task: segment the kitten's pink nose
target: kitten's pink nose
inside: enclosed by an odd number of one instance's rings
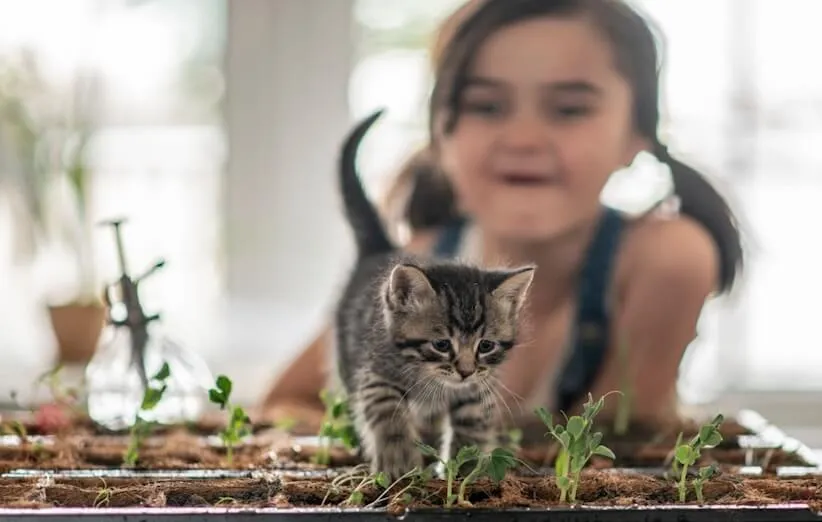
[[[471,376],[474,372],[474,368],[472,367],[465,367],[457,364],[456,368],[456,372],[464,379],[466,379]]]

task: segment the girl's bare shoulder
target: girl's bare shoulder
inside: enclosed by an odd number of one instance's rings
[[[636,283],[651,283],[665,285],[669,287],[689,287],[696,292],[710,294],[718,284],[719,256],[718,249],[709,233],[701,224],[686,215],[655,213],[628,221],[625,236],[621,246],[617,268],[617,280],[623,289]]]

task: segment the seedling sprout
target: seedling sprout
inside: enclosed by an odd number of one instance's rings
[[[700,458],[702,449],[716,447],[723,439],[718,429],[724,420],[723,414],[717,414],[712,421],[702,426],[697,434],[688,443],[681,443],[682,436],[680,432],[674,454],[674,460],[672,467],[675,474],[679,473],[679,479],[677,485],[680,502],[685,502],[687,495],[687,475],[689,467],[694,465]],[[696,478],[692,481],[698,501],[702,503],[702,488],[705,482],[719,473],[715,465],[699,468]]]
[[[326,465],[330,464],[330,447],[333,441],[339,441],[348,448],[353,450],[358,447],[359,441],[353,424],[351,420],[347,401],[343,395],[333,394],[327,390],[323,390],[319,395],[325,407],[325,413],[319,434],[320,442],[318,450],[312,460],[317,464]]]
[[[123,464],[130,467],[135,465],[139,457],[139,449],[145,439],[150,433],[156,423],[150,421],[146,421],[140,413],[153,410],[162,398],[167,388],[167,381],[170,376],[170,369],[168,364],[164,363],[161,368],[155,375],[150,378],[148,385],[145,390],[142,401],[130,431],[129,443],[124,455]]]
[[[548,433],[558,441],[561,446],[555,467],[557,485],[560,490],[560,503],[575,502],[581,471],[593,455],[597,455],[611,459],[616,459],[613,451],[604,445],[600,444],[603,436],[601,432],[591,433],[594,417],[603,409],[605,396],[594,402],[590,393],[589,399],[584,405],[584,410],[582,416],[574,416],[567,418],[566,425],[554,424],[552,415],[543,408],[536,409],[536,413],[548,428]]]
[[[487,476],[495,482],[501,481],[509,469],[515,467],[519,462],[510,450],[505,448],[497,448],[488,453],[483,453],[475,446],[465,446],[460,449],[456,456],[444,462],[436,449],[422,443],[417,443],[423,453],[434,458],[444,466],[446,485],[447,490],[445,504],[447,508],[456,504],[460,506],[466,506],[470,505],[466,497],[467,487],[483,476]],[[455,482],[459,473],[468,467],[472,462],[474,465],[460,483],[459,488],[455,495],[454,491]]]
[[[226,459],[229,466],[233,461],[233,449],[235,445],[241,442],[244,437],[250,434],[250,420],[243,408],[230,403],[230,397],[233,386],[231,381],[226,375],[219,375],[215,382],[215,387],[209,390],[209,400],[213,403],[219,405],[221,410],[227,410],[229,414],[227,424],[223,431],[220,433],[220,437],[226,449]]]

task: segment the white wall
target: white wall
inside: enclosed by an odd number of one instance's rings
[[[230,310],[225,355],[235,374],[247,376],[250,380],[283,367],[275,362],[294,356],[296,348],[315,332],[333,297],[333,291],[348,264],[350,237],[338,211],[327,211],[338,206],[335,163],[338,148],[351,123],[348,105],[348,89],[352,60],[352,26],[353,0],[245,0],[229,2],[229,31],[226,71],[228,100],[226,109],[229,155],[224,195],[227,294]],[[264,360],[239,361],[248,368],[237,368],[238,356],[257,354],[264,350],[271,354]]]

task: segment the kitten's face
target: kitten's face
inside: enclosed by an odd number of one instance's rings
[[[530,267],[509,271],[483,271],[472,268],[449,265],[436,266],[423,269],[409,265],[398,265],[392,272],[386,287],[385,302],[390,334],[407,363],[419,369],[419,378],[432,378],[449,387],[458,387],[473,384],[486,377],[505,360],[506,354],[514,345],[521,308],[535,271]]]

